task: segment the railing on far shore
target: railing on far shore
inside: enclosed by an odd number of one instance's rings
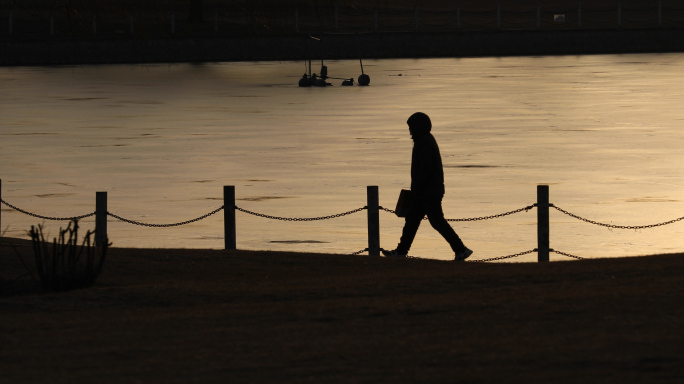
[[[476,31],[483,30],[546,30],[648,28],[681,28],[684,21],[684,8],[675,1],[644,1],[640,4],[631,3],[623,6],[622,2],[600,5],[588,5],[579,1],[553,5],[490,4],[484,5],[473,2],[469,4],[418,5],[400,4],[378,6],[359,4],[320,4],[274,7],[269,2],[251,7],[227,2],[219,7],[205,6],[178,13],[173,5],[161,4],[142,10],[135,10],[124,4],[101,5],[97,3],[65,6],[60,8],[21,5],[16,3],[0,6],[0,36],[46,38],[57,36],[88,37],[100,36],[117,38],[178,36],[176,37],[267,35],[301,33],[382,33]]]

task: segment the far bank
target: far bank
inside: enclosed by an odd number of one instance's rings
[[[465,31],[446,33],[398,33],[330,34],[319,36],[320,40],[315,40],[306,35],[299,34],[271,36],[244,36],[224,37],[136,39],[112,38],[28,40],[4,39],[1,43],[0,66],[64,65],[180,62],[258,61],[319,59],[394,58],[459,57],[488,56],[604,54],[679,52],[684,48],[684,29],[615,29],[610,30],[517,31]]]

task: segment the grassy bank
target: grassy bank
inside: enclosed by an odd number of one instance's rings
[[[684,376],[684,336],[681,331],[684,320],[684,256],[672,255],[527,264],[460,263],[414,259],[400,260],[359,256],[243,251],[126,249],[112,248],[101,277],[93,288],[57,294],[30,292],[30,277],[8,280],[22,270],[17,252],[30,263],[29,246],[0,247],[4,294],[0,299],[0,326],[3,330],[0,366],[4,381],[10,383],[141,382],[559,382],[679,382]]]

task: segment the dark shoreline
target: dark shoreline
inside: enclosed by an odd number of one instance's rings
[[[184,38],[134,39],[103,38],[74,40],[68,39],[32,40],[28,39],[4,39],[1,43],[0,66],[21,66],[144,63],[248,61],[304,60],[307,55],[304,44],[308,44],[309,55],[314,59],[358,59],[360,49],[362,57],[367,59],[449,57],[603,54],[681,52],[684,48],[684,29],[613,29],[606,30],[520,31],[466,31],[447,33],[397,33],[333,34],[323,35],[322,40],[306,43],[308,35],[285,35]]]
[[[0,326],[4,335],[0,358],[3,382],[20,384],[44,382],[65,383],[120,383],[135,380],[152,383],[321,383],[439,383],[456,382],[479,383],[678,383],[684,378],[684,305],[684,259],[682,254],[540,263],[457,263],[448,261],[259,251],[230,251],[199,249],[140,249],[110,248],[103,272],[93,287],[59,293],[28,291],[34,284],[23,265],[32,265],[32,247],[4,245],[29,242],[0,237],[0,267],[4,295],[0,295]]]

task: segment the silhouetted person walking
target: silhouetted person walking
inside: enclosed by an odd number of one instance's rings
[[[410,116],[407,123],[414,142],[411,167],[411,191],[412,197],[411,204],[405,219],[405,223],[400,241],[396,249],[391,251],[382,250],[384,255],[390,257],[406,257],[422,220],[426,214],[432,227],[440,233],[450,245],[455,254],[455,261],[463,261],[474,252],[466,247],[444,217],[442,206],[442,200],[445,192],[443,168],[439,148],[435,139],[430,132],[432,127],[430,118],[422,112],[417,112]]]

